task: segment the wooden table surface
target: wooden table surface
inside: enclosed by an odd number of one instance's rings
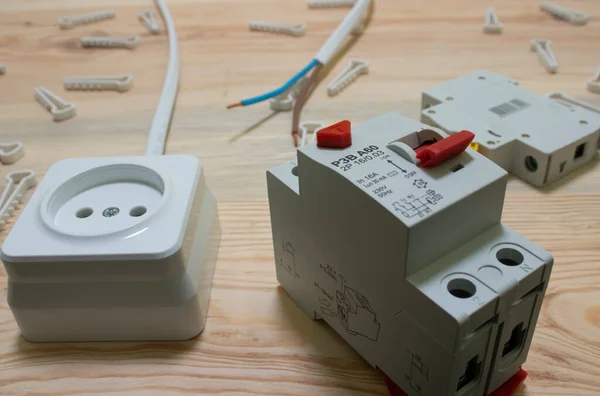
[[[178,30],[182,65],[182,80],[168,144],[168,153],[191,153],[203,159],[209,184],[219,201],[223,235],[206,329],[201,336],[186,342],[35,344],[23,340],[6,301],[6,273],[0,269],[0,395],[178,395],[190,394],[335,395],[387,394],[381,377],[325,324],[309,320],[279,286],[275,278],[264,170],[295,157],[289,134],[291,113],[273,114],[265,104],[227,111],[224,105],[278,86],[310,59],[348,10],[308,10],[304,0],[168,0]],[[72,157],[142,155],[166,68],[167,43],[165,35],[151,36],[137,20],[137,13],[152,6],[151,0],[0,0],[0,61],[6,64],[7,74],[0,77],[0,141],[23,140],[27,156],[13,166],[0,166],[1,179],[11,170],[30,167],[41,176],[54,161]],[[600,106],[600,96],[585,92],[585,84],[600,62],[600,2],[592,0],[560,1],[567,7],[588,12],[592,18],[588,26],[578,27],[559,22],[538,10],[538,1],[506,0],[494,4],[506,31],[500,36],[484,36],[481,27],[484,11],[492,2],[469,0],[377,0],[368,31],[353,43],[310,100],[303,117],[331,123],[346,118],[358,123],[393,109],[418,120],[422,89],[480,68],[513,76],[526,88],[541,94],[558,90]],[[600,395],[600,168],[597,161],[541,191],[513,178],[509,181],[503,222],[554,254],[554,269],[526,367],[530,375],[518,395]],[[136,87],[125,94],[63,92],[62,79],[67,76],[133,73]],[[33,86],[43,85],[78,105],[78,117],[58,124],[33,100]],[[327,98],[324,86],[352,57],[369,61],[371,72],[336,98]],[[90,50],[79,48],[79,36],[142,34],[142,44],[135,50]],[[308,23],[308,33],[303,39],[248,32],[247,23],[256,20]],[[108,8],[116,10],[117,19],[65,31],[56,27],[58,17]],[[530,38],[551,38],[561,68],[557,75],[547,74],[529,47]]]

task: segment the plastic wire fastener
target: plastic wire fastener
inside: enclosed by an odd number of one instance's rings
[[[24,146],[22,142],[12,142],[10,143],[0,143],[0,163],[7,165],[12,164],[16,162],[24,156]]]
[[[339,75],[335,77],[327,87],[327,91],[329,96],[334,96],[338,94],[342,91],[353,82],[360,76],[364,74],[368,74],[369,69],[367,62],[360,60],[350,60],[348,65]]]
[[[149,30],[152,34],[158,34],[160,30],[160,28],[157,20],[156,15],[153,11],[143,11],[138,14],[138,18]]]
[[[6,68],[4,64],[0,63],[0,75],[1,75],[5,74],[6,70]]]
[[[498,34],[502,33],[503,25],[501,24],[494,8],[490,7],[486,9],[483,27],[483,32],[490,34]]]
[[[587,90],[594,93],[600,94],[600,66],[596,71],[594,75],[587,81]]]
[[[93,91],[110,90],[122,92],[130,90],[133,82],[133,76],[128,74],[123,75],[113,76],[97,76],[75,77],[68,78],[64,80],[64,87],[66,90],[81,91]]]
[[[352,8],[356,2],[356,0],[307,0],[307,4],[309,8]]]
[[[306,24],[291,24],[271,23],[260,21],[254,21],[249,23],[249,27],[251,31],[259,31],[272,33],[281,34],[291,35],[297,37],[303,36],[306,32]]]
[[[325,127],[324,123],[317,121],[306,121],[300,124],[300,136],[301,134],[300,140],[299,147],[303,146],[308,143],[308,135],[312,135],[310,142],[312,142],[315,140],[317,132]]]
[[[27,191],[32,188],[38,183],[34,172],[30,170],[11,171],[6,177],[7,183],[4,190],[0,196],[0,231],[4,228],[8,219],[9,219],[16,208],[23,200]]]
[[[133,49],[137,47],[140,41],[140,36],[113,37],[106,37],[86,36],[81,38],[81,42],[83,47],[90,48],[94,47],[109,48],[122,48]]]
[[[69,29],[76,26],[88,24],[104,20],[115,18],[115,12],[111,10],[106,10],[87,14],[72,16],[63,17],[59,18],[58,23],[61,29]]]
[[[475,136],[471,131],[463,130],[444,139],[430,145],[422,146],[414,150],[421,163],[421,167],[426,168],[436,166],[460,154],[466,150]]]
[[[46,88],[42,87],[36,87],[34,90],[34,98],[53,115],[53,121],[62,121],[74,117],[76,114],[76,105],[73,103],[67,102],[54,94]]]
[[[553,92],[548,94],[548,98],[552,99],[568,107],[576,106],[600,114],[600,108],[592,105],[586,102],[581,101],[566,95],[561,92]]]
[[[308,81],[308,77],[303,77],[287,91],[269,100],[269,104],[272,111],[289,111],[293,109],[295,99],[304,86]]]
[[[535,39],[531,41],[531,50],[537,53],[540,60],[548,72],[552,73],[556,73],[558,69],[558,64],[552,49],[551,45],[551,41],[546,39]]]
[[[572,11],[561,7],[554,3],[546,2],[541,2],[540,5],[541,10],[548,12],[558,18],[566,21],[571,24],[578,25],[585,25],[589,20],[589,15],[585,13]]]

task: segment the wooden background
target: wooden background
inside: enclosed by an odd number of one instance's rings
[[[348,10],[309,10],[303,0],[170,0],[169,4],[179,32],[182,65],[182,76],[178,104],[170,134],[167,152],[195,154],[203,160],[208,180],[219,201],[224,233],[215,277],[207,327],[201,336],[188,342],[33,344],[22,339],[6,301],[6,273],[0,268],[0,395],[182,395],[186,394],[333,395],[387,394],[382,379],[325,324],[310,321],[278,286],[275,278],[264,170],[295,157],[289,134],[291,113],[272,114],[265,104],[227,111],[224,105],[277,86],[308,62]],[[166,35],[150,36],[136,18],[138,12],[152,7],[152,0],[0,0],[0,61],[6,64],[7,74],[0,77],[0,141],[23,140],[27,156],[14,166],[0,166],[0,177],[17,168],[31,168],[41,176],[53,162],[68,157],[142,155],[167,64]],[[502,36],[484,36],[481,27],[484,11],[492,2],[469,0],[376,0],[372,22],[315,92],[303,115],[330,123],[346,118],[358,123],[393,109],[418,120],[421,90],[479,68],[514,76],[525,88],[541,93],[558,90],[600,106],[600,96],[585,92],[585,83],[600,62],[600,2],[594,0],[560,1],[563,5],[592,14],[588,26],[578,27],[559,22],[538,10],[538,1],[504,0],[494,4],[506,30]],[[513,177],[509,183],[503,222],[553,253],[556,263],[526,368],[531,374],[518,395],[600,395],[600,168],[597,161],[565,179],[539,191]],[[68,76],[133,73],[135,89],[125,94],[62,92],[62,79]],[[33,100],[33,86],[43,85],[78,105],[78,117],[58,124]],[[327,98],[324,86],[353,57],[370,62],[370,73],[336,98]],[[144,42],[135,50],[90,50],[79,48],[79,36],[141,34]],[[298,38],[247,32],[249,20],[308,22],[308,35]],[[62,16],[108,8],[116,10],[117,19],[67,31],[60,31],[55,22]],[[551,38],[561,68],[557,75],[547,75],[534,54],[529,52],[529,39]]]

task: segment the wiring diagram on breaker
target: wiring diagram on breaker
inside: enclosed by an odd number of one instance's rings
[[[295,278],[299,279],[300,277],[297,271],[296,266],[296,253],[295,249],[290,241],[285,241],[285,239],[282,243],[282,254],[278,262],[289,274]]]
[[[319,312],[323,315],[339,318],[340,322],[347,333],[364,337],[376,342],[379,336],[380,324],[375,313],[368,300],[365,296],[354,289],[346,286],[344,277],[341,274],[339,277],[341,285],[340,290],[336,290],[335,303],[335,309],[333,306],[333,297],[329,295],[322,289],[324,297],[319,299],[321,307]]]

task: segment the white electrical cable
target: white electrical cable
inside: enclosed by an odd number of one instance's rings
[[[321,64],[327,64],[334,55],[341,45],[343,41],[360,22],[361,24],[361,18],[365,17],[368,11],[368,7],[370,6],[371,0],[358,0],[352,9],[347,15],[342,22],[321,48],[315,57]]]
[[[168,37],[169,47],[169,54],[167,70],[160,99],[152,122],[147,145],[146,155],[162,155],[164,152],[166,141],[178,91],[180,68],[179,59],[178,40],[175,29],[174,24],[169,11],[163,0],[155,0],[155,1],[165,25]]]

